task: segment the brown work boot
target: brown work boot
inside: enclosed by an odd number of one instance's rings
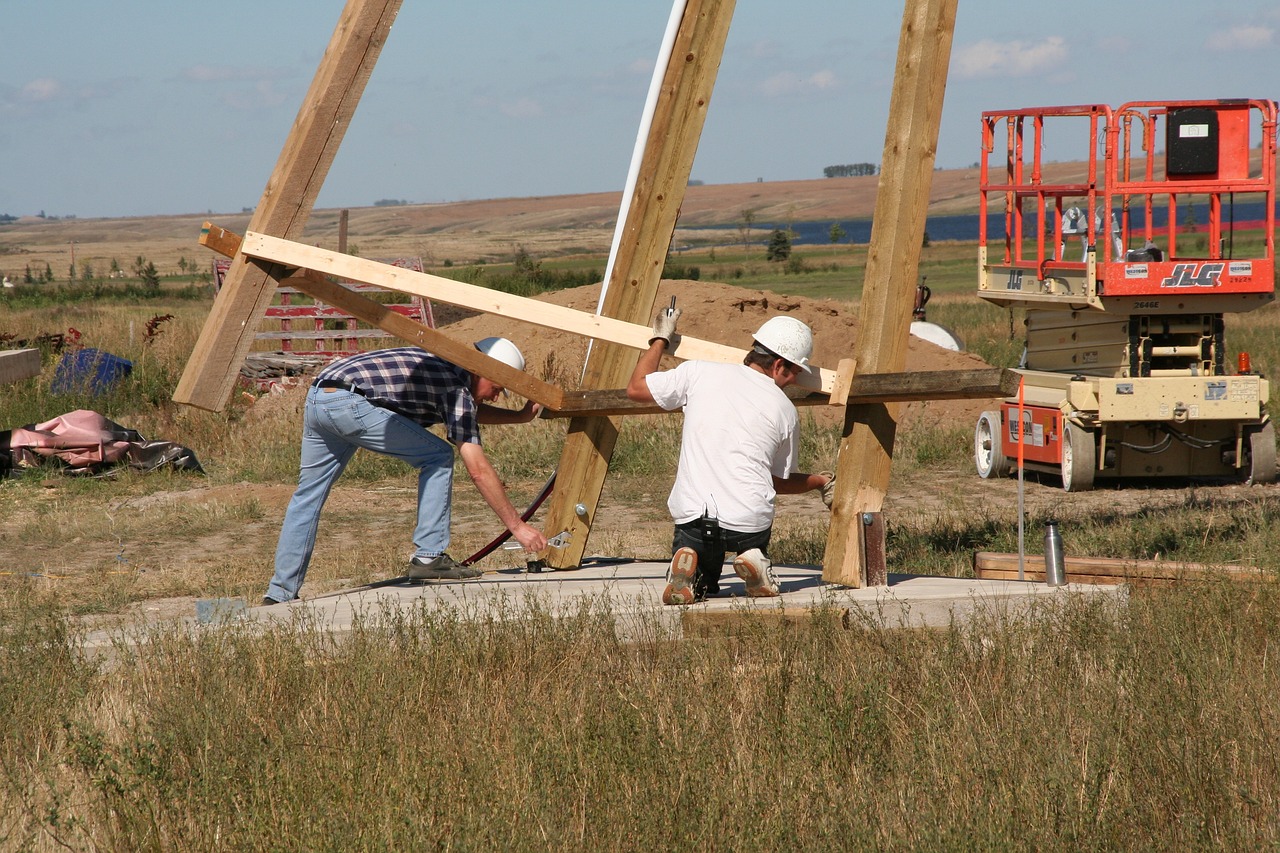
[[[734,571],[744,581],[747,597],[777,597],[780,593],[780,585],[772,569],[771,561],[758,549],[751,549],[735,557],[733,565]]]
[[[697,565],[697,554],[691,547],[680,547],[673,556],[667,578],[668,582],[661,599],[665,605],[687,605],[695,603],[697,599],[693,586]]]

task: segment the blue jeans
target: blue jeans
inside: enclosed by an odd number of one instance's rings
[[[401,459],[419,470],[417,522],[413,537],[416,556],[433,557],[444,552],[449,544],[453,458],[453,446],[410,419],[372,404],[358,394],[339,389],[320,389],[313,386],[308,391],[305,407],[299,483],[286,511],[275,557],[275,572],[265,595],[280,602],[295,599],[304,579],[315,544],[321,510],[332,488],[358,447]]]

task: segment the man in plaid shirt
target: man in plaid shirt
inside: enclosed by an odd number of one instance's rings
[[[358,447],[402,459],[419,470],[418,509],[409,577],[415,580],[473,579],[483,572],[457,563],[448,554],[454,446],[479,492],[513,536],[527,551],[536,552],[547,548],[545,535],[521,519],[482,448],[479,423],[529,423],[542,408],[530,400],[520,411],[488,405],[506,390],[501,385],[465,370],[417,347],[403,347],[355,354],[326,365],[307,392],[299,483],[286,511],[275,558],[275,571],[262,604],[286,602],[298,597],[315,544],[320,513],[328,494]],[[487,338],[475,343],[477,349],[521,371],[525,359],[513,343],[503,338]],[[427,431],[433,424],[443,424],[448,442]]]

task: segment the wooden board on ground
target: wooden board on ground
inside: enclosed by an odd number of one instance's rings
[[[1237,581],[1260,581],[1273,579],[1273,574],[1254,567],[1153,560],[1068,556],[1062,561],[1066,580],[1071,583],[1114,584],[1128,583],[1147,584],[1170,583],[1182,580],[1199,580],[1222,579]],[[976,552],[974,556],[975,577],[986,580],[1018,580],[1018,555],[1008,553]],[[1026,554],[1023,560],[1023,580],[1044,582],[1045,564],[1043,554]]]
[[[0,383],[10,383],[40,375],[41,370],[41,353],[37,348],[0,351]]]

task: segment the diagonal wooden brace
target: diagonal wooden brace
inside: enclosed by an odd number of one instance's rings
[[[509,366],[478,351],[471,344],[456,341],[440,332],[395,312],[376,302],[327,279],[321,273],[304,269],[284,279],[292,286],[323,302],[341,309],[363,321],[434,353],[464,369],[498,383],[510,390],[552,409],[563,408],[565,394],[562,389]],[[243,241],[238,235],[210,223],[204,223],[199,243],[225,256],[235,257]]]
[[[415,271],[250,231],[244,238],[240,250],[247,257],[297,268],[303,268],[404,293],[411,294],[540,326],[569,332],[639,350],[646,350],[653,331],[648,325],[632,323],[468,284],[443,277]],[[677,334],[669,354],[681,359],[700,359],[729,363],[740,363],[747,350]],[[815,366],[811,374],[802,374],[799,386],[829,394],[835,372]]]

